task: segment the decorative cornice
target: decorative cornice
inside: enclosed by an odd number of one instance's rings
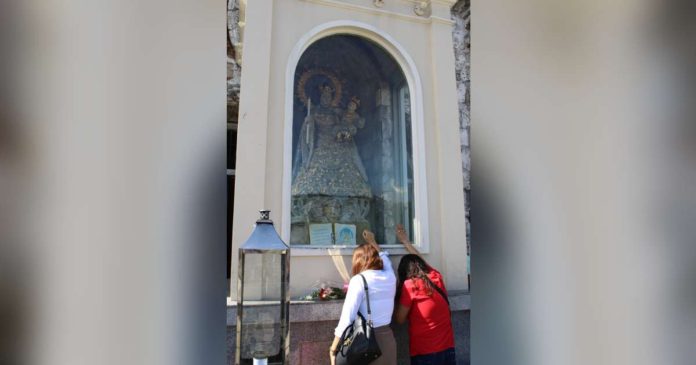
[[[425,24],[436,23],[440,23],[448,25],[452,25],[455,23],[450,19],[446,19],[441,17],[431,16],[429,11],[427,15],[421,16],[415,15],[411,15],[384,10],[380,6],[374,5],[371,7],[354,4],[345,1],[333,0],[300,0],[302,1],[339,8],[371,14],[377,14],[397,18],[408,21]],[[399,0],[413,3],[422,1],[406,0]],[[445,1],[449,2],[449,0],[428,0],[431,1]]]
[[[433,3],[438,3],[444,5],[450,6],[450,7],[456,4],[457,0],[429,0]]]

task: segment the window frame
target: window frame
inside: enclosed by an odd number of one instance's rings
[[[413,176],[414,180],[414,202],[413,243],[422,253],[429,253],[428,199],[427,194],[426,162],[422,83],[414,61],[397,41],[385,32],[368,24],[355,21],[342,20],[326,23],[318,26],[307,33],[298,41],[290,54],[285,73],[284,144],[283,169],[281,237],[284,241],[289,242],[291,225],[292,144],[295,85],[295,72],[302,54],[317,40],[334,35],[352,35],[361,37],[382,47],[399,65],[408,85],[411,110],[411,125]],[[336,245],[326,246],[292,245],[291,256],[318,256],[351,255],[355,246]],[[401,244],[389,245],[385,244],[380,246],[395,254],[406,253]]]

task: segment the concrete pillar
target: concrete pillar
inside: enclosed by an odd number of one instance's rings
[[[252,47],[243,47],[242,63],[244,70],[241,79],[242,85],[240,99],[238,134],[237,149],[235,197],[233,220],[231,287],[231,298],[236,301],[238,249],[250,234],[254,223],[258,217],[258,210],[266,207],[266,179],[267,137],[272,30],[273,0],[255,0],[247,2],[244,14],[245,29],[243,43]]]
[[[459,121],[454,52],[452,46],[452,22],[448,22],[451,4],[432,2],[432,15],[438,19],[431,24],[431,52],[433,91],[433,102],[437,143],[440,208],[440,222],[431,222],[431,224],[440,224],[441,269],[447,280],[446,284],[449,290],[461,290],[468,289],[467,275],[465,199],[463,182],[461,178],[461,157],[459,131]],[[451,204],[456,201],[461,204]]]

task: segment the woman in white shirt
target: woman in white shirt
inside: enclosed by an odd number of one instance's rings
[[[372,232],[366,230],[362,233],[366,243],[355,248],[352,259],[352,277],[349,284],[340,319],[334,333],[335,337],[330,349],[331,365],[335,364],[335,359],[338,344],[343,331],[356,319],[358,310],[367,319],[367,308],[365,298],[363,279],[357,274],[362,274],[367,281],[374,330],[382,355],[370,365],[396,365],[396,342],[390,326],[394,307],[394,299],[396,291],[396,278],[387,253],[380,250]]]

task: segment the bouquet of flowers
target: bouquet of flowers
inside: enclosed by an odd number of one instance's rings
[[[311,293],[301,298],[303,300],[319,300],[323,301],[339,299],[344,299],[347,289],[347,285],[343,285],[339,287],[336,283],[332,282],[320,281],[322,282],[317,281],[313,286],[313,289]]]

